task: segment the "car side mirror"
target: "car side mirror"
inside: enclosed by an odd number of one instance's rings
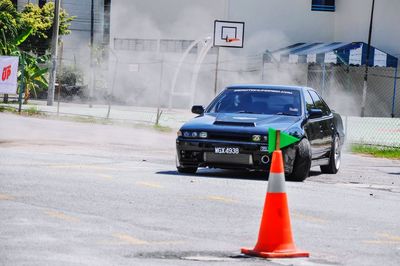
[[[310,109],[308,112],[308,118],[310,119],[319,118],[323,116],[323,113],[321,109]]]
[[[195,114],[203,114],[204,112],[204,107],[200,105],[196,105],[192,106],[191,112]]]

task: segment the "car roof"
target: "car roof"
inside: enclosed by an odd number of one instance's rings
[[[301,91],[307,89],[313,90],[312,88],[301,86],[282,85],[278,85],[260,84],[235,84],[227,86],[227,89],[244,89],[242,88],[251,89],[270,89],[289,90],[296,90]]]

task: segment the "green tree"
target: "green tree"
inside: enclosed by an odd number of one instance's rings
[[[24,103],[26,104],[28,101],[32,92],[37,98],[37,92],[44,90],[48,88],[48,83],[45,77],[48,71],[48,67],[41,67],[41,65],[46,63],[49,59],[50,55],[36,56],[32,55],[25,52],[23,52],[20,57],[20,64],[24,66],[23,76],[21,77],[24,85]]]
[[[32,29],[32,33],[23,43],[19,45],[20,50],[40,55],[45,54],[49,49],[51,44],[54,15],[54,3],[52,2],[46,3],[41,9],[38,5],[30,3],[25,6],[21,12],[18,12],[10,0],[0,0],[0,39],[2,47],[4,47],[9,44],[19,35],[28,29]],[[61,9],[60,12],[60,20],[59,35],[66,35],[70,34],[69,26],[74,17],[69,16],[65,10]],[[8,53],[4,51],[0,51],[3,55]]]
[[[0,0],[0,55],[12,55],[19,56],[19,82],[24,82],[25,100],[26,104],[32,92],[36,95],[38,91],[46,89],[48,85],[46,79],[48,67],[40,67],[48,62],[50,57],[45,53],[49,50],[52,36],[52,27],[54,16],[54,3],[47,3],[41,8],[37,5],[31,4],[27,4],[21,12],[18,12],[10,0]],[[74,17],[70,17],[64,10],[60,10],[60,35],[65,35],[71,33],[68,29]]]
[[[9,55],[17,53],[17,48],[18,44],[17,40],[22,30],[21,20],[21,15],[17,11],[10,0],[0,0],[0,55]]]
[[[3,34],[7,36],[10,35],[16,35],[16,29],[18,25],[17,21],[18,13],[11,1],[7,0],[1,0],[0,3],[0,29]]]
[[[45,54],[49,49],[51,45],[52,33],[53,29],[54,11],[54,6],[55,6],[53,2],[46,3],[41,9],[38,5],[30,3],[25,6],[21,13],[21,19],[22,23],[27,25],[33,29],[33,33],[28,38],[20,47],[25,51],[30,51],[36,54],[41,55]],[[69,16],[67,12],[63,9],[60,9],[59,30],[59,35],[67,35],[71,33],[69,29],[70,23],[75,17]]]

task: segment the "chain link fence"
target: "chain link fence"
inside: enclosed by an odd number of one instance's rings
[[[399,88],[396,75],[396,69],[383,67],[370,67],[368,73],[368,87],[366,97],[365,116],[360,118],[365,67],[361,66],[331,65],[309,65],[308,70],[308,86],[312,87],[319,91],[320,93],[331,107],[342,115],[347,131],[346,137],[348,143],[367,144],[400,147],[400,95],[396,92]]]
[[[365,117],[360,117],[365,67],[336,64],[298,64],[273,62],[266,63],[262,54],[237,56],[222,51],[218,64],[215,50],[207,55],[201,65],[197,82],[192,87],[193,72],[198,54],[195,49],[179,67],[179,61],[182,55],[183,48],[177,51],[158,53],[125,50],[119,51],[108,60],[108,65],[103,68],[99,67],[94,80],[95,86],[92,92],[94,108],[81,107],[88,104],[88,91],[85,98],[76,99],[73,97],[68,100],[62,98],[59,108],[60,113],[103,117],[107,112],[107,104],[113,104],[109,118],[151,123],[161,114],[161,123],[173,127],[179,127],[179,123],[192,117],[189,111],[191,99],[195,99],[195,104],[208,104],[215,96],[215,88],[218,92],[228,85],[235,83],[255,83],[309,86],[319,91],[330,107],[342,115],[346,130],[348,143],[356,143],[400,147],[400,98],[399,87],[400,82],[396,82],[396,69],[383,67],[369,67],[368,88],[366,96]],[[175,91],[171,89],[173,77],[180,66],[180,73],[176,81]],[[171,111],[168,101],[173,98],[173,108],[181,108],[179,112]],[[90,84],[90,73],[86,69],[84,84]],[[68,59],[61,63],[67,65]],[[159,113],[159,109],[163,109],[163,114]],[[104,110],[98,110],[101,105]],[[45,110],[49,107],[41,106]]]

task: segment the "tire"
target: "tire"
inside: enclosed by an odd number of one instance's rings
[[[178,158],[176,155],[176,166],[178,173],[189,174],[195,174],[197,171],[198,167],[187,167],[180,165],[180,163]]]
[[[309,175],[309,172],[311,167],[311,163],[312,157],[310,142],[305,138],[300,141],[296,147],[296,156],[294,161],[292,173],[288,176],[288,180],[292,181],[301,182],[305,180]]]
[[[336,134],[333,141],[330,154],[329,163],[330,164],[326,165],[320,166],[321,170],[322,173],[329,174],[336,174],[338,171],[340,167],[341,161],[341,150],[339,146],[340,144],[340,140],[338,134]]]

